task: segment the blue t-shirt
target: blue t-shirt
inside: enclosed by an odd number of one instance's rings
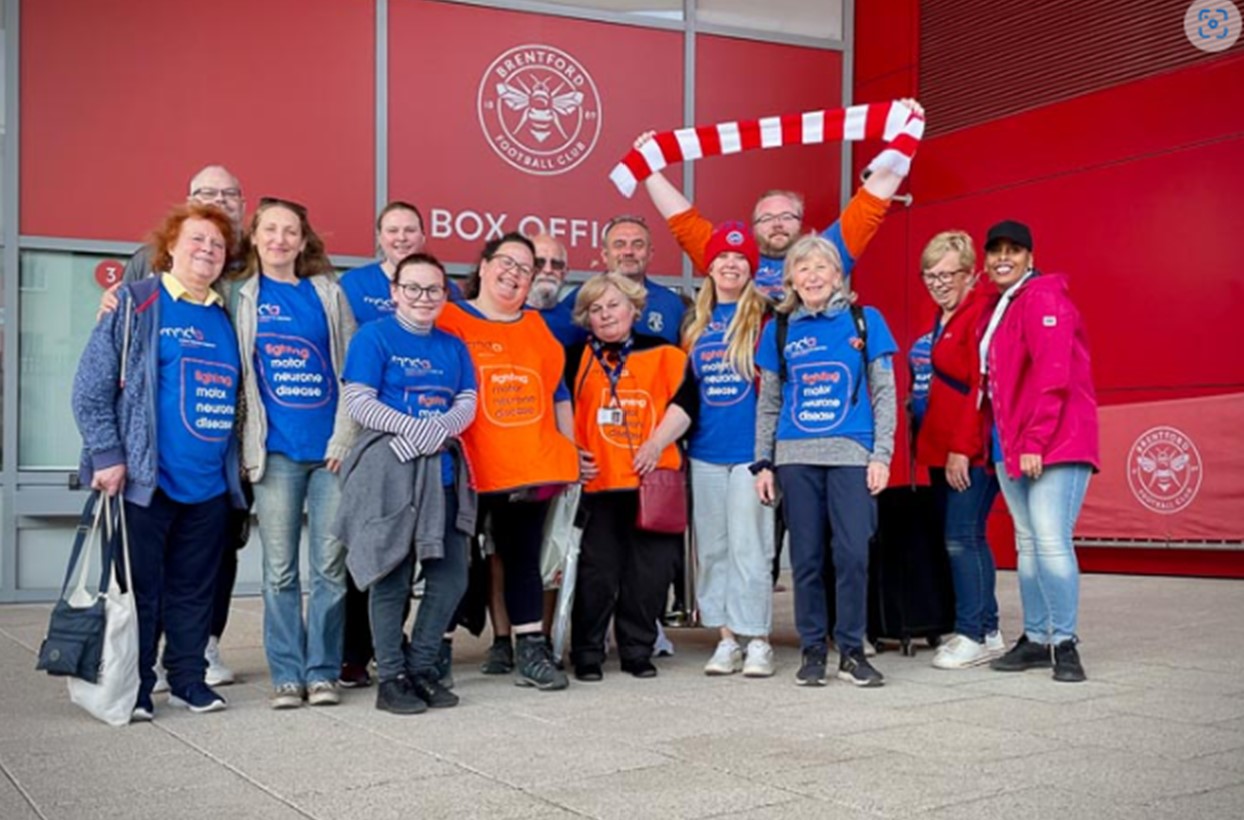
[[[173,500],[191,505],[217,497],[227,491],[228,485],[225,472],[226,454],[234,432],[239,379],[240,361],[235,332],[224,308],[175,300],[162,285],[159,292],[160,306],[157,405],[158,486]]]
[[[995,464],[1004,462],[1004,455],[1002,449],[999,433],[996,423],[991,428],[990,444],[991,450],[991,459]]]
[[[676,292],[645,277],[644,284],[647,296],[644,312],[634,324],[633,332],[662,338],[673,344],[679,344],[682,320],[686,309],[681,299]],[[579,290],[577,286],[562,301],[558,307],[563,310],[567,319],[572,313]],[[587,337],[587,331],[580,328],[574,341],[584,341]]]
[[[357,325],[361,326],[382,317],[394,315],[395,305],[391,290],[391,281],[385,273],[379,261],[347,271],[341,278],[339,283],[348,300]],[[463,296],[456,282],[447,278],[448,299],[459,302]]]
[[[395,315],[362,326],[352,339],[344,371],[344,380],[369,386],[377,390],[377,398],[388,407],[416,418],[428,418],[442,415],[452,407],[456,395],[461,391],[477,389],[475,370],[466,345],[457,338],[437,328],[426,334],[415,333],[403,327]],[[448,453],[442,453],[442,482],[448,486],[454,482],[453,459]]]
[[[874,442],[874,423],[862,355],[850,342],[857,338],[855,325],[849,310],[844,309],[829,315],[825,313],[801,317],[790,322],[785,347],[786,379],[782,386],[782,408],[775,434],[778,440],[802,440],[833,437],[852,439],[871,452]],[[867,342],[869,362],[893,355],[897,350],[897,345],[881,314],[873,308],[865,307],[864,314],[869,336]],[[776,336],[777,322],[770,322],[763,331],[757,354],[757,364],[764,369],[777,373],[778,363]],[[853,393],[859,399],[852,403]],[[861,386],[855,394],[856,383]]]
[[[572,322],[573,301],[568,302],[564,300],[550,308],[539,311],[550,331],[564,348],[586,339],[586,331]]]
[[[940,335],[942,329],[940,315],[933,330],[916,339],[909,352],[909,363],[913,378],[910,395],[913,415],[917,426],[922,422],[927,411],[933,373],[933,368],[931,358],[933,346]]]
[[[699,409],[689,441],[688,450],[691,457],[708,463],[733,465],[752,462],[754,456],[756,401],[754,380],[738,374],[727,358],[726,331],[736,312],[737,304],[722,304],[714,308],[710,322],[691,349],[689,358],[699,392]]]
[[[338,397],[335,372],[332,364],[329,324],[317,292],[310,279],[303,279],[294,284],[279,282],[261,274],[259,283],[254,363],[261,399],[267,416],[266,450],[300,462],[318,462],[323,460],[334,427]]]
[[[755,286],[764,295],[775,302],[781,301],[784,295],[783,278],[784,258],[766,256],[762,255],[759,259],[758,268],[754,277]],[[853,271],[855,260],[847,250],[839,221],[835,220],[820,236],[833,243],[838,250],[842,260],[844,277],[850,277]]]

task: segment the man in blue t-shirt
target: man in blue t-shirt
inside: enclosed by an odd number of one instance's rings
[[[647,297],[646,308],[634,327],[637,333],[658,337],[675,344],[679,341],[682,321],[686,307],[680,296],[671,289],[650,281],[646,274],[652,255],[651,235],[645,222],[640,216],[620,215],[609,220],[603,231],[601,257],[606,271],[620,273],[644,287]],[[559,304],[558,309],[567,318],[571,315],[578,292],[577,287]],[[586,332],[580,330],[574,341],[586,339]]]
[[[583,331],[571,322],[571,310],[564,310],[559,302],[559,296],[568,271],[567,252],[565,246],[550,235],[541,233],[532,238],[535,249],[533,281],[526,302],[527,307],[538,311],[557,340],[566,347],[583,338]]]

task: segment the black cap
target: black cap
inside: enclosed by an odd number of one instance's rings
[[[998,241],[1005,239],[1031,252],[1033,251],[1033,241],[1029,228],[1022,223],[1010,219],[993,225],[988,231],[985,243],[986,251]]]

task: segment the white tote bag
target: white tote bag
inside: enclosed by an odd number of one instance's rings
[[[105,599],[106,621],[101,667],[97,682],[92,684],[77,678],[68,678],[68,686],[71,700],[99,720],[114,726],[127,725],[130,721],[140,684],[139,669],[139,639],[136,604],[134,595],[123,500],[117,498],[101,500],[105,507],[106,547],[103,560],[110,563],[107,576],[107,589],[99,592]],[[125,589],[120,588],[117,575],[118,558],[123,562],[125,574]],[[87,594],[83,586],[86,574],[85,570],[80,576],[79,588],[75,590],[74,597],[79,598]],[[117,521],[113,519],[114,505],[117,512]],[[84,562],[90,561],[88,548]]]
[[[562,585],[565,566],[568,556],[572,550],[576,551],[583,532],[574,525],[581,497],[582,485],[575,483],[566,486],[553,500],[545,522],[544,535],[540,559],[541,574],[545,590],[557,589]]]

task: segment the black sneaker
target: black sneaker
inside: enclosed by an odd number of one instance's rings
[[[226,700],[203,682],[196,682],[182,690],[170,692],[168,703],[173,706],[185,707],[194,713],[205,713],[218,711],[226,709]]]
[[[136,702],[131,715],[131,722],[148,722],[154,719],[155,709],[151,694],[140,691],[136,699]]]
[[[487,653],[485,662],[481,666],[481,672],[486,675],[498,675],[511,673],[514,669],[514,651],[510,636],[497,636]]]
[[[644,679],[654,678],[658,676],[658,671],[656,666],[652,663],[650,659],[642,658],[637,660],[625,661],[621,661],[620,665],[622,671],[628,673],[637,678]]]
[[[415,675],[409,678],[411,690],[431,708],[448,708],[458,705],[460,698],[439,683],[436,677],[436,673],[432,671]]]
[[[884,676],[870,664],[861,648],[841,653],[837,677],[840,679],[861,687],[879,687],[884,684]]]
[[[435,666],[440,686],[451,691],[455,686],[452,670],[452,641],[443,638],[440,645]]]
[[[796,674],[796,681],[798,685],[807,686],[824,686],[827,682],[827,653],[825,649],[813,649],[803,650],[801,666]]]
[[[599,682],[603,680],[603,671],[602,664],[598,663],[584,663],[575,665],[575,679],[584,682]]]
[[[379,710],[401,715],[421,714],[428,709],[428,704],[416,694],[407,675],[399,675],[396,679],[381,681],[377,690],[376,707]]]
[[[1087,678],[1079,657],[1075,639],[1069,639],[1053,646],[1053,680],[1060,682],[1084,682]]]
[[[991,661],[990,668],[996,671],[1015,672],[1038,668],[1048,668],[1052,666],[1051,649],[1048,644],[1034,642],[1027,639],[1026,635],[1021,635],[1015,645],[1004,655]]]
[[[366,665],[349,662],[343,662],[340,668],[338,682],[342,688],[359,688],[371,686],[373,681]]]
[[[516,660],[517,664],[515,683],[520,686],[529,686],[546,691],[566,689],[568,685],[568,676],[554,663],[551,651],[542,634],[535,633],[518,636],[517,643]]]

